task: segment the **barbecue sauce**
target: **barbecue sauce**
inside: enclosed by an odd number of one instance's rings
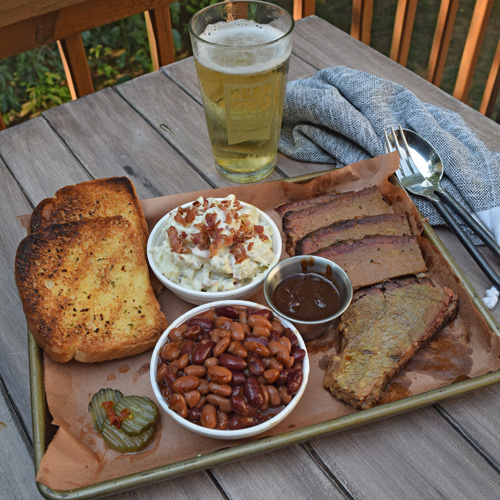
[[[303,266],[303,272],[288,277],[278,284],[273,293],[272,299],[274,304],[282,313],[291,318],[303,321],[318,321],[332,316],[340,308],[340,298],[339,293],[331,276],[331,270],[324,275],[314,272],[306,272],[306,266]]]

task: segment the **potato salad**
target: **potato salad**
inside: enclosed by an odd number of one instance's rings
[[[164,229],[165,237],[161,244],[152,248],[153,259],[165,277],[177,284],[190,290],[213,292],[229,290],[243,286],[259,278],[265,273],[275,257],[273,249],[271,228],[261,218],[259,212],[255,207],[239,202],[233,194],[221,199],[200,197],[190,205],[173,210],[167,219]]]

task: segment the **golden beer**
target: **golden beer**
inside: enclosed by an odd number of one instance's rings
[[[262,179],[271,173],[275,165],[280,134],[287,74],[291,47],[291,36],[285,37],[283,32],[273,26],[257,23],[252,20],[240,19],[208,26],[193,46],[197,71],[210,140],[217,169],[224,177],[236,182],[248,182]]]

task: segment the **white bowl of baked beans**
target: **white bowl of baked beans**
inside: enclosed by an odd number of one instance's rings
[[[155,396],[159,404],[176,422],[193,432],[209,437],[228,440],[250,437],[267,431],[285,419],[295,408],[304,392],[308,379],[310,366],[305,343],[295,327],[287,320],[275,316],[269,308],[254,302],[239,300],[213,302],[199,306],[185,313],[172,323],[159,340],[152,354],[150,378]]]

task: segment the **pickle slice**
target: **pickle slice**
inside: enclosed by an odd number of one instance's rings
[[[124,396],[114,405],[115,414],[120,415],[123,410],[127,409],[130,411],[130,415],[126,417],[122,417],[121,428],[124,432],[131,436],[136,436],[142,434],[144,431],[155,423],[158,417],[158,409],[155,403],[149,398],[141,396]]]
[[[117,427],[105,421],[102,427],[102,436],[108,447],[116,451],[124,453],[140,451],[146,447],[152,440],[154,432],[154,426],[152,425],[149,427],[142,433],[136,436],[130,436],[121,429],[117,429]]]
[[[107,389],[101,389],[96,393],[93,396],[88,406],[88,410],[92,418],[93,426],[94,430],[98,431],[102,431],[103,425],[104,423],[109,421],[106,411],[103,405],[104,402],[112,401],[114,405],[121,399],[123,398],[123,394],[118,390],[114,390],[109,388]]]

